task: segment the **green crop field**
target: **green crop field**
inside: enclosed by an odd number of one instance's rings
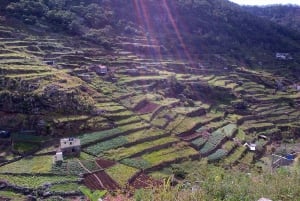
[[[0,167],[0,173],[49,173],[51,170],[53,158],[52,156],[37,156],[35,157],[27,157],[15,162],[8,164],[4,166]]]

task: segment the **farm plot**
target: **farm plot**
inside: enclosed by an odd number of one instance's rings
[[[97,156],[103,155],[103,152],[120,147],[124,146],[129,143],[133,143],[137,141],[143,141],[148,139],[149,138],[158,137],[165,134],[162,130],[151,128],[152,129],[142,130],[125,135],[113,138],[109,140],[103,141],[88,147],[84,149],[87,153],[89,153],[93,155],[99,155]]]
[[[163,182],[159,180],[157,180],[153,178],[146,174],[142,173],[138,175],[134,180],[130,182],[130,186],[131,186],[135,189],[146,188],[159,187],[157,186],[163,185]]]
[[[19,186],[31,188],[37,188],[43,186],[43,184],[48,183],[71,182],[78,182],[79,180],[80,179],[76,176],[58,176],[54,175],[50,176],[40,176],[32,175],[28,176],[16,175],[7,175],[1,174],[0,177],[2,181],[6,181],[11,184],[13,184]]]
[[[95,141],[96,140],[101,140],[101,139],[109,136],[113,136],[121,132],[122,131],[118,128],[114,128],[114,129],[102,131],[90,133],[82,134],[84,135],[79,136],[80,141],[81,139],[81,144],[84,145]]]
[[[141,121],[141,120],[139,116],[133,116],[131,117],[117,121],[114,123],[119,126],[120,126],[128,124],[136,123]]]
[[[234,152],[227,157],[226,158],[224,161],[224,165],[231,165],[237,162],[243,155],[247,149],[245,146],[242,146],[238,147],[238,148],[234,150]]]
[[[208,140],[208,139],[204,137],[200,137],[196,139],[192,141],[191,140],[191,144],[192,144],[200,149]]]
[[[18,201],[22,201],[26,200],[26,196],[21,194],[15,193],[11,191],[9,191],[1,190],[0,193],[0,200],[7,201],[11,200]]]
[[[66,192],[71,192],[78,191],[79,185],[78,183],[74,182],[70,182],[66,183],[60,184],[55,184],[51,186],[49,190],[52,192],[61,192],[59,193]]]
[[[15,133],[13,134],[12,135],[12,139],[16,141],[24,142],[39,143],[44,142],[50,139],[49,137],[45,136],[40,136],[32,134],[20,133]]]
[[[266,131],[266,130],[275,128],[275,125],[273,123],[267,122],[259,122],[251,121],[247,121],[242,124],[244,125],[241,125],[241,127],[246,133],[259,132]]]
[[[107,174],[106,175],[105,171],[101,171],[94,173],[85,175],[83,183],[84,185],[93,190],[104,190],[104,189],[112,191],[120,188],[118,184]]]
[[[158,112],[157,112],[151,116],[151,123],[152,124],[161,128],[165,128],[170,122],[174,121],[177,115],[174,111],[170,109],[165,107],[166,108],[161,107]]]
[[[132,111],[126,110],[120,110],[122,111],[109,112],[104,114],[104,116],[110,118],[114,120],[120,120],[128,118],[134,116],[134,113]]]
[[[211,154],[207,157],[208,161],[213,162],[213,161],[217,161],[223,158],[228,154],[227,150],[221,149],[216,150],[214,153]]]
[[[139,170],[135,168],[128,166],[127,166],[123,164],[117,164],[105,170],[107,174],[113,178],[120,186],[125,187],[126,183],[127,184],[129,179],[135,175]]]
[[[114,138],[110,140],[105,141],[97,143],[97,144],[90,146],[84,149],[86,152],[96,156],[97,155],[98,155],[104,151],[112,149],[117,148],[127,143],[129,143],[128,142],[124,136],[120,136],[115,138]]]
[[[99,157],[96,161],[97,165],[101,168],[104,169],[109,168],[115,165],[117,163],[111,160],[108,160],[100,158]]]
[[[96,109],[100,109],[106,112],[111,113],[116,113],[128,110],[123,106],[119,105],[101,106],[104,104],[101,103],[99,104],[94,105],[98,108]]]
[[[150,167],[156,166],[161,164],[175,161],[180,160],[186,158],[190,158],[188,157],[198,155],[198,152],[185,144],[186,143],[181,143],[174,145],[171,147],[154,151],[153,152],[142,155],[141,158],[147,163],[151,165],[147,167],[143,167],[144,169]],[[136,158],[137,160],[139,159],[137,158]]]
[[[88,173],[80,164],[77,160],[67,160],[69,161],[65,161],[61,164],[53,164],[51,171],[53,174],[70,175],[76,175],[84,173]]]
[[[189,131],[196,127],[198,125],[202,123],[204,121],[199,117],[195,117],[193,118],[187,117],[183,119],[172,131],[173,132],[176,134],[181,134],[181,133]]]
[[[125,136],[127,141],[131,143],[135,143],[143,141],[145,141],[150,138],[153,139],[159,138],[166,134],[167,133],[163,130],[155,128],[148,128],[150,129],[145,129],[141,130],[131,133],[130,134]]]
[[[250,166],[252,163],[254,159],[255,154],[252,152],[247,152],[239,161],[239,163]]]
[[[13,150],[19,154],[24,154],[29,152],[38,150],[39,148],[39,144],[35,143],[23,142],[15,142],[13,145]]]
[[[130,157],[130,156],[135,155],[141,152],[146,151],[152,148],[155,149],[155,147],[157,147],[168,144],[178,142],[178,139],[177,139],[173,137],[165,137],[157,140],[151,141],[149,141],[125,148],[125,147],[120,148],[107,153],[106,157],[107,156],[111,157],[112,159],[119,160]]]
[[[160,107],[161,106],[157,104],[145,99],[145,100],[140,101],[134,108],[134,111],[140,114],[145,114],[154,112],[156,109]]]
[[[221,128],[220,128],[212,133],[207,141],[204,145],[200,150],[200,153],[205,155],[208,154],[209,154],[219,147],[218,146],[222,143],[222,142],[228,138],[231,138],[237,130],[237,126],[234,124],[230,124],[226,126]]]
[[[175,107],[174,110],[176,113],[189,116],[194,113],[196,114],[198,113],[203,115],[205,113],[203,112],[201,113],[197,111],[200,111],[200,109],[203,109],[204,112],[206,110],[200,107]]]
[[[79,136],[82,145],[86,145],[90,143],[94,143],[101,140],[110,139],[114,137],[116,137],[121,134],[129,133],[134,131],[141,130],[144,128],[147,128],[149,125],[143,122],[138,122],[140,123],[127,124],[123,126],[118,127],[113,129],[96,132],[83,134],[84,135]]]
[[[48,173],[51,171],[52,163],[53,159],[52,156],[37,156],[33,157],[27,157],[15,162],[8,164],[4,166],[0,167],[0,173]]]

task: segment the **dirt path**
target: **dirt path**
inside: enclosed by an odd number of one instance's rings
[[[94,176],[101,186],[101,187],[105,189],[104,185],[103,184],[99,177],[95,174],[91,174],[93,173],[83,165],[79,159],[77,159],[78,162],[85,171],[86,169],[86,171]]]

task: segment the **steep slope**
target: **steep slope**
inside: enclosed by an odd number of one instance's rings
[[[273,5],[269,6],[260,7],[256,6],[244,6],[243,9],[251,13],[256,16],[263,17],[261,18],[267,19],[284,26],[300,31],[300,6],[294,5]]]
[[[216,0],[210,1],[203,0],[199,1],[164,1],[160,4],[150,1],[122,1],[122,5],[116,8],[116,14],[118,19],[126,19],[134,22],[140,25],[146,29],[147,33],[157,39],[159,44],[163,44],[172,55],[177,55],[180,57],[205,59],[217,63],[230,63],[231,59],[235,62],[240,62],[251,66],[257,66],[260,60],[264,66],[272,66],[275,52],[292,52],[298,60],[299,44],[299,33],[294,32],[271,23],[267,20],[262,20],[255,16],[245,12],[238,5],[225,1]],[[115,5],[121,3],[117,1],[111,1]],[[127,12],[132,9],[135,12]]]
[[[250,14],[237,5],[225,0],[174,1],[166,0],[159,4],[153,1],[114,0],[104,1],[86,1],[82,3],[75,1],[62,1],[58,4],[48,1],[42,0],[34,3],[30,0],[26,0],[10,4],[6,7],[7,14],[18,18],[29,24],[42,27],[47,27],[51,30],[58,30],[78,35],[85,39],[97,42],[108,48],[124,42],[117,37],[124,33],[131,37],[135,35],[145,36],[155,39],[146,41],[143,47],[134,46],[135,50],[141,53],[152,54],[155,58],[162,54],[167,54],[191,60],[199,59],[221,66],[238,63],[254,67],[274,67],[274,56],[276,52],[287,52],[293,55],[294,60],[286,65],[293,67],[299,62],[300,34]]]

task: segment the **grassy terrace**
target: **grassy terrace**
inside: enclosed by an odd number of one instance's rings
[[[268,122],[257,122],[253,121],[251,122],[244,122],[244,123],[241,127],[245,132],[258,131],[263,131],[265,130],[274,128],[276,126],[272,123]]]
[[[8,198],[15,201],[22,201],[26,200],[26,196],[24,195],[15,193],[11,191],[7,191],[3,190],[1,191],[0,192],[0,197],[3,197]]]
[[[208,161],[213,162],[213,161],[217,161],[225,157],[228,153],[228,151],[223,149],[218,149],[213,153],[211,154],[207,157]]]
[[[192,117],[187,117],[177,118],[176,121],[170,123],[170,124],[167,128],[167,130],[170,126],[172,130],[173,133],[178,134],[185,132],[200,126],[203,125],[207,124],[223,116],[221,115],[223,114],[212,114],[210,113],[206,115],[200,117],[196,117],[190,118]],[[173,126],[175,127],[171,127],[172,126]]]
[[[122,160],[120,159],[126,158],[151,148],[169,143],[172,143],[179,142],[177,138],[171,137],[165,137],[157,140],[152,141],[148,141],[143,143],[138,144],[134,146],[128,147],[124,147],[106,152],[105,155],[106,157],[117,160]]]
[[[30,142],[37,143],[44,142],[51,139],[49,136],[40,136],[32,134],[22,133],[13,133],[12,135],[12,139],[18,141],[26,142]]]
[[[75,176],[33,176],[35,175],[28,176],[14,175],[16,176],[8,175],[0,175],[1,178],[9,183],[24,187],[35,188],[41,187],[43,184],[48,183],[53,183],[65,181],[73,182],[77,182],[79,177]]]
[[[167,79],[167,76],[160,75],[158,76],[146,76],[130,77],[122,77],[122,79],[120,79],[120,84],[132,84],[139,81],[145,82],[154,81]]]
[[[224,160],[224,165],[231,165],[235,163],[241,158],[242,158],[242,156],[247,149],[246,147],[242,146],[239,147],[231,154]]]
[[[124,119],[120,119],[122,120],[115,121],[115,124],[119,126],[127,124],[135,123],[141,121],[141,118],[138,116],[131,116],[131,117]]]
[[[118,113],[118,112],[126,110],[126,108],[124,106],[118,105],[102,106],[101,102],[100,104],[96,104],[94,105],[98,108],[96,109],[101,109],[106,111],[107,112],[114,113]]]
[[[106,173],[110,176],[119,184],[124,187],[128,182],[129,179],[136,174],[139,170],[135,168],[121,164],[117,164],[105,170]]]
[[[90,117],[86,115],[72,115],[70,116],[63,116],[54,118],[53,121],[59,123],[67,122],[78,121],[86,120]]]
[[[206,154],[214,151],[220,144],[224,140],[227,138],[232,138],[235,133],[237,129],[236,125],[234,124],[230,124],[221,128],[220,128],[212,133],[209,137],[209,138],[202,148],[200,149],[200,153],[202,154]]]
[[[81,144],[84,145],[95,142],[95,141],[99,141],[103,139],[109,138],[113,138],[113,137],[123,133],[133,131],[131,130],[141,129],[141,130],[149,125],[143,122],[138,122],[140,123],[129,124],[112,129],[108,130],[90,133],[82,134],[84,135],[79,136],[80,141],[81,139]]]
[[[51,172],[53,157],[51,156],[36,156],[34,157],[27,157],[15,162],[8,164],[4,166],[0,167],[0,173],[47,173]]]
[[[159,165],[160,163],[167,162],[175,160],[179,158],[192,156],[193,155],[197,155],[198,153],[197,151],[184,144],[186,143],[178,143],[180,144],[173,145],[173,146],[169,148],[163,149],[146,154],[141,157],[146,161],[151,164],[151,166]]]

